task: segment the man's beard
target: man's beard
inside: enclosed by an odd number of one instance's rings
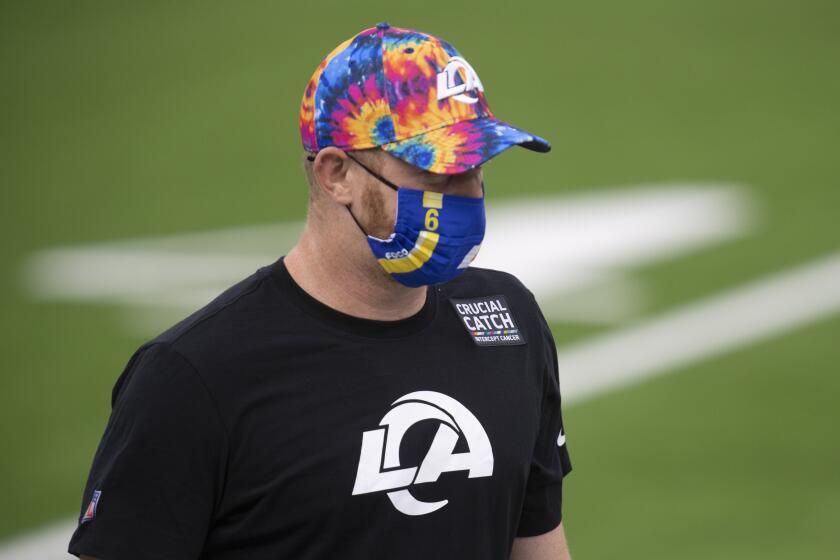
[[[384,198],[381,192],[375,187],[369,184],[362,194],[362,205],[365,210],[365,214],[367,218],[367,223],[365,229],[368,234],[383,239],[387,239],[394,230],[395,223],[393,216],[389,216],[385,209],[385,205]]]

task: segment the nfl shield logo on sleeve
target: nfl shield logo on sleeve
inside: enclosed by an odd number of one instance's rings
[[[90,521],[95,517],[97,505],[101,495],[101,490],[95,490],[93,494],[92,498],[85,512],[80,521],[80,524],[85,522]]]

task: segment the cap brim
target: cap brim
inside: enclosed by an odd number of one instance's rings
[[[494,118],[479,118],[457,123],[416,135],[410,138],[381,145],[382,149],[410,164],[433,173],[453,174],[467,171],[484,163],[508,148],[517,145],[538,152],[548,152],[551,148],[549,141]]]

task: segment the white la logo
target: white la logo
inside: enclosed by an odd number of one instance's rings
[[[386,427],[364,432],[357,474],[352,495],[391,490],[387,494],[396,509],[407,515],[421,515],[430,513],[446,505],[448,500],[433,502],[419,501],[411,495],[407,487],[411,485],[436,481],[443,472],[469,470],[468,478],[486,477],[492,475],[494,461],[491,445],[483,428],[475,416],[464,406],[456,400],[442,393],[431,391],[417,391],[403,396],[392,403],[392,408],[382,419],[379,425]],[[418,421],[435,419],[441,422],[430,447],[419,467],[399,468],[399,450],[401,441],[407,430]],[[460,433],[464,435],[470,451],[463,453],[453,453]]]
[[[437,75],[437,97],[438,101],[445,99],[452,96],[458,101],[470,104],[478,103],[478,98],[467,95],[464,93],[476,90],[480,92],[484,91],[482,84],[476,73],[466,60],[459,56],[455,56],[450,58],[444,70]],[[462,84],[456,85],[456,77],[460,69],[463,69],[465,78]]]

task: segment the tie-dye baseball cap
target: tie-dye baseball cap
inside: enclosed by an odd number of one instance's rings
[[[460,173],[480,165],[511,146],[518,145],[539,152],[549,152],[549,141],[496,119],[489,109],[482,84],[473,68],[450,44],[429,34],[380,23],[339,44],[319,65],[305,89],[300,112],[300,129],[304,150],[311,155],[330,145],[343,150],[365,149],[378,146],[411,165],[436,173]]]

